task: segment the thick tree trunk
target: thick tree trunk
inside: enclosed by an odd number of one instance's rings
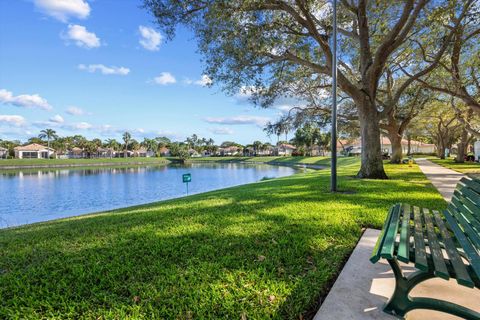
[[[437,156],[441,159],[445,159],[445,149],[446,149],[445,145],[441,142],[440,142],[437,147]]]
[[[401,146],[402,137],[396,132],[388,132],[388,137],[391,143],[392,149],[392,154],[391,158],[390,163],[397,164],[401,163],[403,155],[402,144]]]
[[[457,147],[458,147],[457,154],[455,162],[462,163],[464,163],[465,156],[465,152],[468,144],[468,132],[465,127],[462,131],[461,139]]]
[[[384,170],[382,157],[381,153],[380,134],[379,119],[374,107],[359,106],[358,111],[360,123],[362,151],[361,156],[361,166],[360,170],[357,174],[357,178],[384,179],[388,179],[388,178]]]
[[[411,137],[409,136],[407,136],[407,155],[410,156],[411,154]]]

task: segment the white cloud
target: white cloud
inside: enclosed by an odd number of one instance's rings
[[[68,41],[73,41],[78,47],[89,48],[87,49],[99,47],[101,44],[100,39],[96,35],[96,34],[87,30],[86,27],[79,25],[75,25],[69,24],[66,34],[62,34],[62,38]]]
[[[165,85],[176,83],[176,79],[175,78],[171,73],[167,72],[162,72],[159,76],[154,78],[154,81],[156,84]]]
[[[259,89],[257,87],[253,86],[242,86],[239,91],[235,96],[238,101],[241,102],[247,101],[252,98],[252,97],[255,93],[259,92]]]
[[[34,0],[34,4],[38,9],[46,14],[55,18],[63,22],[67,22],[70,17],[76,17],[74,18],[84,19],[88,17],[91,10],[89,4],[84,0]]]
[[[225,127],[219,127],[217,128],[213,128],[209,129],[209,131],[215,134],[220,135],[230,135],[234,134],[234,132],[231,128]]]
[[[76,123],[69,126],[74,129],[79,129],[83,130],[90,129],[93,127],[90,123],[84,122],[79,122],[81,123]]]
[[[0,115],[0,123],[3,123],[9,125],[17,126],[21,126],[25,124],[25,118],[19,115]]]
[[[161,34],[150,27],[140,26],[139,25],[139,30],[141,38],[140,38],[139,42],[142,46],[144,48],[147,50],[152,51],[158,51],[160,45],[163,38]]]
[[[274,109],[276,109],[283,112],[288,112],[293,108],[295,107],[291,105],[278,105],[274,107],[276,108]]]
[[[46,110],[51,110],[52,106],[48,102],[48,101],[37,94],[30,95],[26,94],[22,94],[14,97],[13,93],[4,89],[0,89],[0,103],[6,104],[10,104],[18,107],[35,108],[40,108]]]
[[[66,113],[71,115],[78,116],[86,114],[86,112],[81,108],[74,106],[70,106],[66,111]]]
[[[184,83],[190,85],[192,84],[202,86],[209,86],[213,83],[211,79],[208,75],[202,75],[202,77],[200,79],[196,80],[194,80],[187,78],[184,80]]]
[[[125,67],[120,67],[112,66],[108,67],[102,64],[89,64],[91,65],[78,64],[78,69],[87,71],[91,73],[98,71],[105,75],[128,75],[130,71],[130,69]]]
[[[107,133],[107,132],[109,133],[113,131],[114,129],[112,125],[106,124],[105,125],[101,125],[98,129],[101,133]]]
[[[307,102],[299,97],[285,95],[276,97],[276,98],[271,106],[271,108],[279,110],[283,113],[288,112],[294,108],[304,108],[307,106]],[[259,94],[261,89],[254,86],[242,86],[239,91],[234,97],[237,104],[242,105],[252,105],[255,94]],[[323,89],[318,92],[317,97],[323,99],[329,97],[329,91]],[[262,102],[262,98],[259,98],[259,101]]]
[[[212,82],[211,78],[207,75],[202,75],[201,79],[194,82],[195,84],[203,86],[207,86],[212,84]]]
[[[49,119],[50,122],[57,123],[64,123],[64,118],[60,115],[58,114],[54,116]]]
[[[86,122],[70,123],[65,122],[65,120],[59,115],[57,115],[53,117],[46,121],[36,121],[32,123],[35,127],[43,128],[48,127],[52,127],[59,128],[71,131],[86,130],[94,129],[94,126],[91,124]]]
[[[254,124],[258,126],[263,126],[272,119],[266,117],[256,116],[238,115],[240,116],[228,117],[208,117],[203,120],[209,123],[229,125],[239,125]]]
[[[59,123],[53,122],[49,120],[45,121],[35,121],[31,124],[33,124],[33,126],[44,129],[44,128],[49,127],[59,127]]]

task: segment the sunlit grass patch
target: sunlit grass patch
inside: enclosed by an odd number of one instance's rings
[[[469,162],[459,163],[455,162],[453,158],[442,159],[431,157],[430,156],[429,160],[435,163],[450,169],[463,173],[480,174],[480,163],[476,162]]]

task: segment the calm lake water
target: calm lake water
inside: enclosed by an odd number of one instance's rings
[[[292,175],[296,169],[287,167],[265,165],[231,164],[190,164],[185,166],[172,165],[125,168],[107,168],[91,167],[87,169],[68,169],[32,170],[5,172],[0,172],[0,228],[7,227],[101,211],[174,198],[186,195],[186,187],[182,180],[182,174],[191,173],[192,181],[189,185],[189,194],[199,193],[212,190],[259,181],[265,177],[278,177]]]

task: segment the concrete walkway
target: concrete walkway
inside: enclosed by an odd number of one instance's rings
[[[426,176],[429,181],[434,185],[446,201],[450,201],[454,191],[456,185],[460,179],[467,176],[460,173],[447,168],[441,166],[425,159],[416,159],[416,162],[419,166],[421,170]]]
[[[394,276],[387,262],[383,259],[375,264],[371,264],[369,259],[380,232],[379,230],[367,229],[356,247],[319,310],[313,320],[337,320],[341,319],[350,320],[357,319],[362,320],[383,319],[387,320],[396,318],[387,314],[381,310],[393,292],[395,284]],[[410,296],[419,296],[435,298],[450,301],[480,312],[480,289],[472,289],[458,285],[454,279],[448,281],[438,278],[426,281],[416,286]],[[450,201],[457,183],[464,175],[433,163],[424,159],[417,159],[416,161],[422,171],[443,196],[446,201]],[[427,310],[414,310],[407,314],[406,319],[412,320],[421,319],[430,319],[443,320],[460,318],[443,313]],[[416,270],[412,265],[401,264],[403,271],[407,274]]]

